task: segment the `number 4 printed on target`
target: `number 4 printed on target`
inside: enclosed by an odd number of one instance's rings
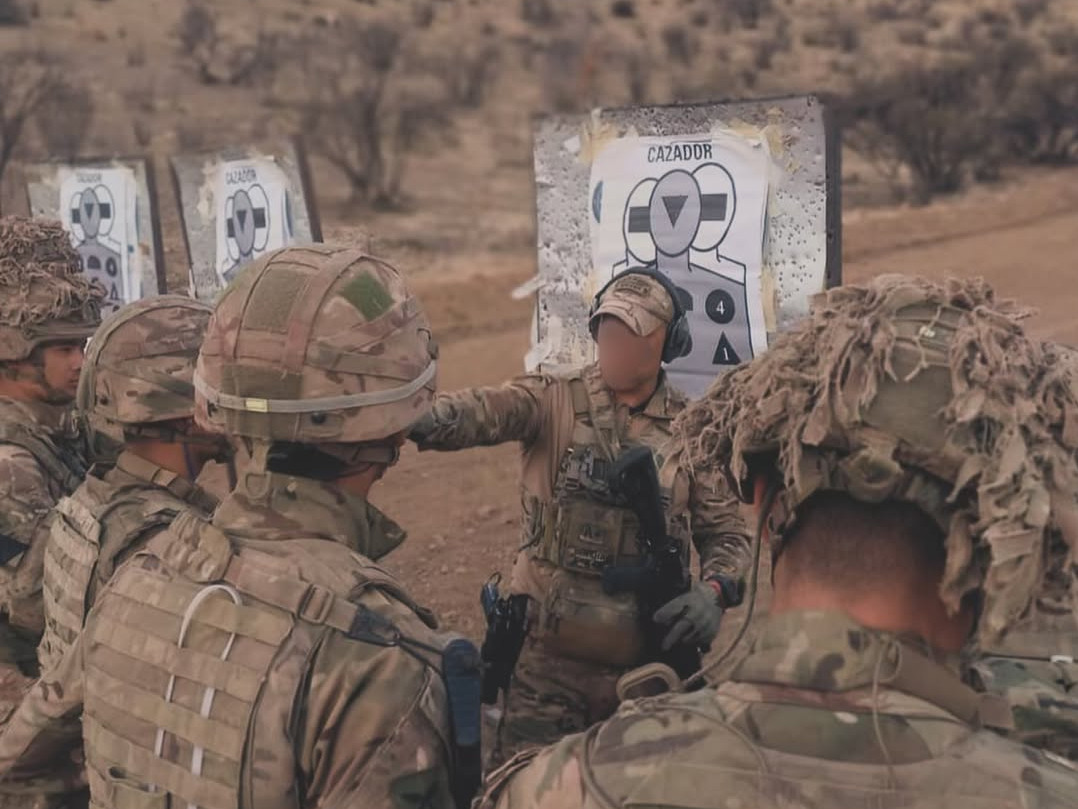
[[[717,375],[765,350],[767,337],[762,301],[761,277],[770,159],[765,143],[724,133],[698,137],[627,137],[609,141],[595,158],[591,174],[591,227],[593,260],[598,284],[631,267],[651,267],[667,275],[678,289],[690,323],[692,342],[682,357],[669,364],[670,380],[692,398],[701,396]]]

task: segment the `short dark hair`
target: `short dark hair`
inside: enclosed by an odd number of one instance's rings
[[[911,503],[892,501],[865,503],[839,491],[819,491],[797,509],[797,518],[782,540],[781,555],[790,574],[799,579],[816,581],[834,588],[856,593],[900,577],[942,576],[946,560],[945,534],[931,517]]]

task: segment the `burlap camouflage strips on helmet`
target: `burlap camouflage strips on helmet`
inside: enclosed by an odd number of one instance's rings
[[[816,298],[809,319],[777,339],[764,355],[720,378],[707,395],[684,412],[678,425],[693,465],[722,465],[735,486],[745,484],[753,462],[777,467],[786,487],[779,497],[777,533],[792,522],[797,506],[820,489],[842,490],[871,503],[893,498],[915,503],[939,523],[947,538],[947,562],[940,595],[955,609],[966,593],[984,588],[985,603],[979,631],[981,641],[992,643],[1028,609],[1039,585],[1063,572],[1070,551],[1078,546],[1075,449],[1078,444],[1078,410],[1072,365],[1054,360],[1051,350],[1026,337],[1020,321],[1028,313],[997,299],[982,280],[931,281],[901,276],[882,276],[863,286],[839,287]]]
[[[118,441],[124,441],[124,430],[152,423],[194,417],[194,389],[192,381],[196,360],[212,311],[209,305],[178,295],[162,295],[134,302],[107,317],[93,337],[81,374],[77,398],[78,409],[87,416],[93,429]]]
[[[398,272],[388,264],[357,249],[312,245],[286,248],[258,259],[236,278],[219,301],[202,348],[195,377],[197,421],[204,429],[257,439],[330,445],[377,441],[403,431],[429,410],[435,388],[436,352],[426,315]]]
[[[0,361],[14,361],[25,359],[36,345],[48,340],[83,339],[90,336],[100,321],[100,306],[105,294],[105,290],[82,274],[78,256],[59,223],[35,221],[19,217],[2,217],[0,221]]]

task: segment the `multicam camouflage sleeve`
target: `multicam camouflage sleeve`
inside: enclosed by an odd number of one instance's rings
[[[751,564],[751,541],[737,501],[724,476],[713,467],[695,466],[687,462],[683,451],[675,450],[663,459],[659,477],[670,494],[669,513],[681,536],[690,536],[701,560],[701,579],[719,574],[732,579],[739,579],[747,575]],[[676,436],[672,440],[676,445],[680,439]],[[672,445],[668,444],[663,448],[669,450]]]
[[[36,791],[55,794],[75,791],[85,786],[81,760],[82,727],[79,720],[83,702],[83,672],[81,639],[77,639],[53,669],[45,672],[28,692],[0,734],[0,792],[6,791],[5,785],[16,782],[26,788],[32,784]]]
[[[406,808],[452,809],[449,757],[445,740],[448,736],[448,719],[442,682],[437,671],[401,649],[364,647],[338,633],[331,633],[321,647],[313,664],[303,727],[298,743],[298,763],[308,780],[304,805]]]
[[[1049,751],[1072,761],[1078,761],[1078,698],[1072,690],[1078,679],[1078,665],[1063,661],[1023,659],[999,657],[988,654],[975,663],[972,672],[979,688],[1006,698],[1015,719],[1015,728],[1007,735],[1024,744]]]
[[[718,574],[737,579],[747,576],[751,563],[751,540],[738,503],[723,476],[709,470],[694,470],[690,476],[689,515],[692,538],[701,560],[701,579]]]
[[[411,434],[421,450],[455,450],[478,446],[488,446],[510,441],[533,442],[541,429],[543,409],[548,389],[553,381],[550,377],[541,375],[526,375],[498,387],[468,389],[437,396],[430,414],[415,425]]]
[[[44,617],[40,615],[40,599],[36,599],[38,608],[33,615],[22,615],[26,610],[22,600],[40,589],[44,559],[44,547],[48,536],[47,521],[55,504],[47,479],[38,463],[27,450],[11,445],[0,445],[0,546],[4,556],[3,569],[0,573],[0,606],[12,616],[12,622],[30,629],[41,629]]]

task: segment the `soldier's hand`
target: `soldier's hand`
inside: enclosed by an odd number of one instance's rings
[[[699,646],[708,645],[718,633],[723,613],[716,591],[712,585],[707,582],[696,582],[689,591],[673,599],[656,611],[653,617],[654,622],[670,627],[662,642],[662,649],[666,651],[681,643],[686,643]]]
[[[434,429],[436,424],[433,412],[429,412],[412,424],[408,431],[407,438],[412,441],[418,444],[422,443],[430,434]]]

